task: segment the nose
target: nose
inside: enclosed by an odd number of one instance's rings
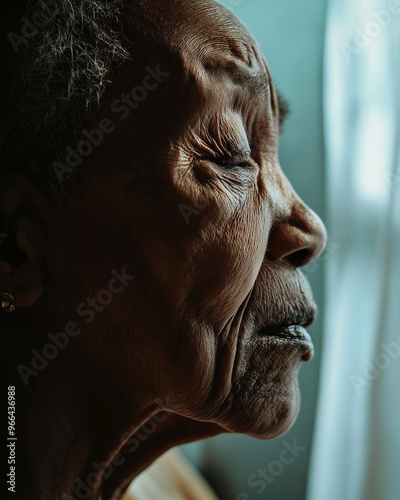
[[[293,205],[290,215],[285,218],[278,218],[278,222],[273,225],[269,237],[268,247],[266,255],[267,259],[274,261],[283,260],[290,262],[294,267],[301,267],[306,265],[318,257],[325,247],[327,239],[327,233],[324,225],[319,217],[298,198]]]

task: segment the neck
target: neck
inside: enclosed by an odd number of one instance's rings
[[[24,389],[19,385],[16,392],[17,408],[22,403],[24,410],[23,414],[17,416],[19,442],[26,450],[25,463],[20,465],[20,476],[17,481],[17,491],[22,491],[21,500],[70,500],[77,499],[98,500],[101,496],[103,481],[116,455],[123,444],[123,440],[127,432],[134,432],[150,416],[149,411],[129,409],[129,416],[121,403],[113,395],[102,375],[87,364],[77,360],[72,370],[62,362],[57,366],[47,368],[49,374],[42,373]]]
[[[73,345],[69,347],[37,375],[30,377],[26,386],[14,368],[24,362],[18,349],[18,358],[8,358],[10,369],[9,374],[15,381],[8,383],[16,386],[17,450],[18,463],[16,478],[16,500],[119,500],[132,480],[168,449],[181,444],[218,434],[222,431],[217,425],[198,422],[166,411],[155,403],[143,405],[135,399],[134,386],[130,394],[119,393],[117,384],[112,382],[101,368],[88,362],[87,357],[76,352]],[[25,329],[16,329],[15,323],[12,328],[6,326],[7,338],[21,339],[25,337],[26,346],[33,347],[28,338],[30,333]],[[29,361],[33,355],[29,352]]]

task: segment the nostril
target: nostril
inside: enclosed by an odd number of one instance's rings
[[[306,249],[299,250],[290,254],[283,259],[287,261],[291,264],[296,267],[302,267],[306,265],[312,260],[313,256],[313,252],[309,249],[305,248]]]
[[[270,233],[269,242],[266,254],[266,258],[273,261],[279,260],[283,260],[296,267],[303,267],[318,257],[325,245],[326,237],[326,232],[324,227],[316,217],[308,220],[308,226],[301,227],[299,223],[296,227],[289,223],[281,223],[273,228]]]

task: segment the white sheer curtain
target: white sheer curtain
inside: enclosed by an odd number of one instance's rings
[[[328,225],[331,241],[337,248],[327,263],[327,305],[319,405],[309,481],[308,500],[400,500],[400,147],[400,1],[380,0],[331,0],[328,10],[325,61],[325,109],[326,123]]]

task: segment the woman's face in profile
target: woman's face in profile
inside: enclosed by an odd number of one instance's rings
[[[97,368],[128,406],[145,414],[155,405],[193,420],[218,424],[223,430],[270,438],[288,429],[298,412],[297,372],[301,363],[312,356],[312,341],[301,327],[313,321],[316,309],[309,287],[299,268],[318,256],[325,244],[325,231],[318,217],[301,202],[281,170],[278,158],[278,140],[282,109],[266,63],[253,39],[235,18],[214,4],[199,2],[176,13],[174,34],[168,28],[167,15],[148,9],[149,22],[141,36],[136,35],[133,61],[113,89],[112,96],[91,118],[90,133],[105,119],[112,120],[112,130],[77,169],[75,182],[54,217],[46,217],[46,230],[30,242],[30,229],[21,230],[21,244],[32,262],[29,294],[24,291],[27,281],[17,286],[16,307],[28,306],[26,316],[33,325],[62,330],[69,321],[76,321],[82,333],[72,340],[74,346],[63,354],[63,367],[85,360]],[[133,103],[133,89],[147,85],[146,97]],[[136,29],[134,9],[126,21],[127,31]],[[47,213],[45,205],[37,201],[37,213]],[[31,297],[22,304],[21,297]]]
[[[234,18],[220,9],[202,17],[201,23],[193,11],[181,13],[182,30],[177,22],[180,40],[170,38],[161,18],[154,14],[158,32],[163,34],[163,54],[144,44],[134,57],[135,68],[115,91],[113,97],[92,120],[93,128],[106,116],[116,124],[115,129],[94,152],[80,175],[77,203],[66,216],[81,277],[78,297],[94,296],[108,281],[114,268],[135,277],[89,325],[83,341],[88,352],[116,378],[135,386],[136,396],[145,407],[157,400],[167,408],[196,420],[213,421],[230,431],[271,438],[289,427],[298,411],[297,372],[302,361],[311,358],[312,343],[302,330],[284,327],[309,324],[315,316],[315,306],[307,282],[298,268],[317,256],[324,246],[325,234],[321,221],[299,199],[279,167],[278,144],[281,107],[264,58],[252,38],[235,19],[235,28],[228,27]],[[145,81],[155,86],[135,109],[131,109],[127,96]]]

